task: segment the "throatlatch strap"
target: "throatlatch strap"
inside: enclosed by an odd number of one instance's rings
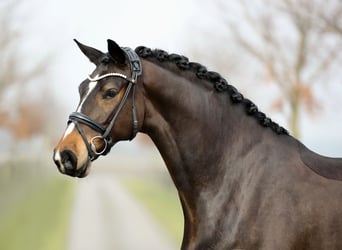
[[[120,112],[124,105],[126,101],[130,91],[134,83],[130,82],[129,83],[123,97],[122,98],[111,121],[102,136],[104,138],[110,137],[109,136],[111,131]]]

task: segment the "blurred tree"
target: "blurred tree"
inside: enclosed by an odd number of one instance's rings
[[[28,85],[30,82],[35,81],[35,86],[38,82],[38,78],[40,78],[47,72],[46,59],[36,63],[31,58],[28,64],[21,50],[22,44],[25,40],[25,34],[22,25],[15,24],[15,20],[18,19],[17,11],[21,6],[21,0],[4,0],[0,2],[0,28],[1,32],[0,41],[0,49],[1,53],[0,62],[0,127],[8,131],[17,139],[28,139],[37,134],[44,133],[44,120],[47,114],[45,111],[47,106],[42,103],[49,102],[49,105],[53,104],[53,100],[48,98],[48,94],[33,97],[29,94]],[[10,101],[7,100],[9,95],[12,97]],[[41,89],[40,85],[36,87]]]
[[[249,1],[245,0],[235,1],[227,1],[217,0],[217,10],[224,21],[226,31],[237,45],[253,57],[258,64],[263,67],[263,79],[278,87],[280,95],[273,100],[273,107],[287,112],[288,122],[292,135],[298,138],[300,137],[300,113],[304,108],[311,114],[315,112],[319,106],[313,89],[315,84],[321,84],[325,83],[334,66],[341,60],[341,51],[342,39],[336,37],[337,32],[342,34],[342,2],[338,0],[261,0]]]
[[[15,115],[9,115],[12,111],[3,111],[2,115],[5,119],[0,122],[1,126],[12,133],[12,134],[16,139],[21,140],[29,139],[35,135],[42,133],[45,129],[44,127],[46,114],[43,112],[47,110],[42,107],[41,99],[35,101],[31,101],[27,103],[19,105],[16,109]],[[45,101],[49,102],[48,100]]]
[[[328,33],[335,33],[341,36],[342,36],[342,8],[340,7],[336,8],[336,3],[334,4],[330,4],[325,6],[325,8],[321,9],[321,11],[317,13],[320,23],[322,31]],[[341,1],[338,1],[339,4],[341,4]],[[314,16],[312,20],[315,20]]]

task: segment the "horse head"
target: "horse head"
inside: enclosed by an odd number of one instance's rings
[[[75,112],[70,114],[67,127],[61,139],[55,148],[53,158],[60,172],[75,177],[84,177],[89,173],[91,162],[95,160],[101,155],[106,155],[117,141],[124,140],[133,139],[140,128],[141,128],[144,110],[143,105],[143,98],[136,86],[138,83],[138,78],[142,71],[140,60],[133,50],[119,47],[114,41],[108,39],[108,53],[104,53],[94,48],[82,44],[75,40],[80,49],[96,67],[94,71],[79,86],[80,101]]]

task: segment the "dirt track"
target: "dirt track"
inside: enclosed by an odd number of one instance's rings
[[[114,176],[95,173],[93,172],[86,178],[78,181],[76,189],[76,194],[74,206],[71,219],[69,239],[67,249],[71,250],[169,250],[180,249],[172,243],[163,232],[159,225],[153,219],[150,214],[127,193],[120,185]]]

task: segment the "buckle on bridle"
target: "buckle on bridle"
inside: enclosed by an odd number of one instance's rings
[[[100,136],[94,136],[90,141],[90,146],[92,151],[95,155],[99,156],[103,154],[104,154],[104,151],[105,153],[108,147],[108,142],[104,137]],[[102,150],[101,151],[97,151],[97,149],[95,143],[93,143],[97,140],[102,140],[104,142],[104,146]]]

